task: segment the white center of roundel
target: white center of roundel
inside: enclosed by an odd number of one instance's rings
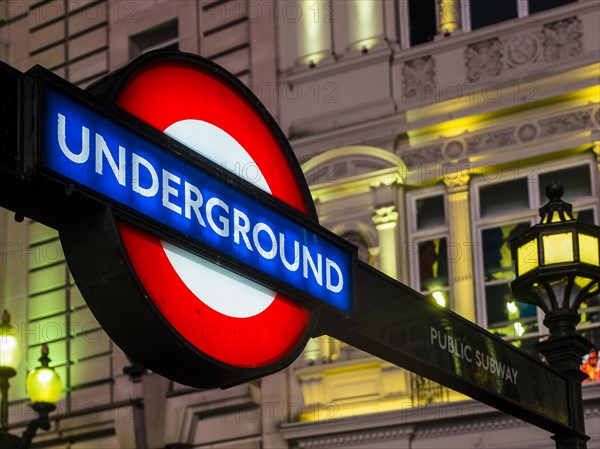
[[[162,241],[164,251],[177,274],[195,296],[211,308],[223,314],[238,318],[247,318],[258,314],[265,310],[274,300],[276,293],[189,252]],[[166,134],[239,176],[243,169],[251,167],[255,179],[246,179],[267,192],[272,193],[262,173],[245,149],[231,136],[221,129],[207,122],[189,119],[176,122],[164,130]]]

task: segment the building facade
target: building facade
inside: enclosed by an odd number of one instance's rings
[[[359,258],[535,355],[534,343],[547,335],[538,309],[513,300],[508,286],[514,275],[507,239],[537,222],[545,183],[559,178],[579,220],[600,223],[600,6],[593,0],[237,0],[126,1],[98,0],[0,1],[0,59],[23,71],[38,63],[83,88],[147,50],[169,48],[199,54],[218,62],[248,85],[275,116],[294,149],[311,188],[321,224],[359,246]],[[12,212],[1,209],[0,218],[2,244],[0,301],[11,312],[14,331],[19,335],[25,357],[10,389],[12,433],[19,433],[34,415],[27,407],[24,375],[37,364],[41,344],[48,343],[53,364],[63,380],[64,394],[53,417],[52,428],[36,437],[38,447],[65,448],[195,447],[228,448],[434,448],[551,448],[550,434],[323,335],[310,341],[302,357],[281,373],[229,389],[200,391],[173,383],[136,365],[107,337],[90,312],[69,273],[56,232],[34,221],[14,222]],[[584,384],[585,414],[591,448],[600,445],[600,381]],[[600,300],[596,295],[582,310],[581,332],[600,347]]]

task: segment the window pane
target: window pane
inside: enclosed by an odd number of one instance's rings
[[[470,0],[471,20],[471,29],[475,29],[518,17],[517,8],[517,0]]]
[[[481,187],[479,192],[480,200],[480,209],[482,217],[501,214],[524,209],[529,209],[527,178],[506,182],[490,184]]]
[[[584,209],[586,210],[576,211],[573,213],[574,219],[578,220],[579,221],[591,224],[595,224],[594,217],[594,213],[593,209]]]
[[[421,291],[434,291],[442,289],[448,286],[448,262],[447,243],[446,238],[439,238],[420,242],[418,246],[419,252],[419,276],[420,282],[419,287]]]
[[[516,224],[513,224],[482,230],[482,246],[485,281],[501,279],[510,279],[514,278],[514,267],[508,243],[510,239],[528,229],[530,225],[529,221]]]
[[[502,284],[490,285],[485,288],[487,317],[488,324],[488,328],[507,327],[507,329],[502,333],[509,337],[514,337],[519,335],[510,335],[518,332],[512,324],[519,321],[524,327],[524,332],[528,332],[526,325],[536,320],[536,306],[529,304],[523,303],[514,299],[507,282]]]
[[[417,229],[422,229],[445,225],[445,218],[444,195],[439,195],[416,200],[417,218]]]
[[[600,294],[598,294],[582,303],[580,308],[579,313],[581,317],[581,323],[591,323],[600,325]],[[598,330],[598,337],[600,337],[600,327]],[[600,340],[597,342],[600,343]]]
[[[178,50],[178,24],[177,20],[171,20],[162,24],[158,25],[131,37],[130,40],[130,57],[133,58],[148,51],[160,49],[171,50]]]
[[[545,204],[549,201],[545,194],[545,186],[554,180],[559,180],[563,185],[565,189],[565,193],[563,197],[563,201],[572,202],[579,198],[589,196],[592,194],[590,171],[589,165],[582,165],[561,170],[540,174],[539,179],[539,186],[540,204]]]
[[[436,33],[436,16],[435,0],[409,0],[410,41],[412,46],[432,41]]]
[[[532,14],[541,11],[557,7],[566,4],[574,2],[578,0],[529,0],[529,14]]]

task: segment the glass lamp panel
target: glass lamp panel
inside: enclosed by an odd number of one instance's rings
[[[526,273],[539,266],[538,247],[537,239],[534,239],[517,248],[518,274],[519,277]]]
[[[30,371],[27,377],[26,383],[28,395],[30,399],[33,403],[39,402],[52,403],[56,403],[60,397],[61,389],[61,381],[59,376],[52,368],[41,367]]]
[[[565,210],[564,213],[565,220],[562,219],[560,214],[556,211],[553,211],[550,222],[553,223],[564,221],[572,220],[572,218]],[[542,221],[543,224],[548,223],[548,219],[550,216],[550,214],[547,214]]]
[[[574,281],[575,285],[581,289],[586,288],[593,280],[587,277],[579,276],[575,276]]]
[[[600,258],[599,251],[598,238],[597,237],[584,234],[578,234],[579,251],[580,261],[586,263],[597,266],[600,266]]]
[[[18,340],[14,335],[4,333],[0,333],[0,366],[12,368],[16,371],[21,359],[21,352]]]
[[[542,236],[544,259],[544,265],[567,262],[574,262],[573,247],[573,236],[572,232],[565,232],[556,234],[546,235]]]

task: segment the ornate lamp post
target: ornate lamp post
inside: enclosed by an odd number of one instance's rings
[[[2,316],[2,323],[0,329],[0,390],[1,396],[0,421],[0,449],[28,449],[34,436],[39,428],[46,430],[50,429],[49,413],[56,409],[54,403],[60,398],[61,386],[60,376],[49,366],[48,348],[46,344],[42,346],[41,366],[29,372],[27,378],[27,391],[32,402],[31,406],[38,414],[37,418],[29,422],[21,438],[8,433],[8,397],[9,379],[16,375],[16,371],[21,358],[19,346],[16,337],[10,333],[10,317],[6,309]]]
[[[588,376],[580,370],[582,357],[594,346],[589,341],[576,333],[576,326],[580,320],[578,309],[582,302],[598,294],[600,278],[600,227],[580,222],[572,218],[572,206],[561,199],[564,189],[560,182],[554,181],[546,186],[546,194],[550,201],[540,209],[541,222],[510,241],[512,256],[516,265],[516,278],[511,285],[514,296],[521,301],[537,305],[545,312],[544,324],[549,328],[550,337],[537,345],[537,349],[545,356],[549,364],[565,374],[569,380],[569,409],[573,433],[554,435],[557,449],[583,449],[587,448],[583,411],[581,383]]]

